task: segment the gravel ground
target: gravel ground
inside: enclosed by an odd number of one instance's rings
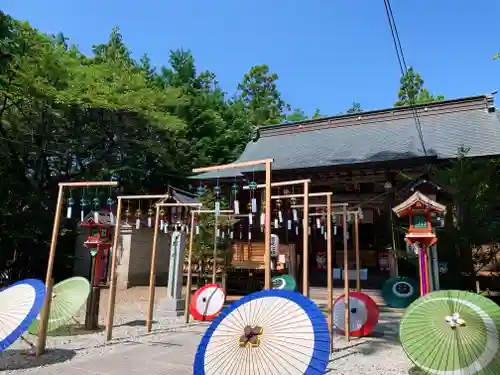
[[[29,346],[20,339],[0,356],[0,373],[16,374],[21,373],[38,373],[39,366],[58,368],[59,364],[67,362],[72,363],[86,357],[100,357],[117,352],[123,351],[125,347],[138,343],[154,346],[153,342],[167,338],[174,332],[190,336],[190,344],[186,346],[194,358],[197,343],[207,323],[197,323],[187,326],[183,323],[183,318],[175,319],[154,319],[152,335],[146,335],[145,324],[148,296],[148,288],[133,288],[126,291],[118,291],[112,342],[106,345],[103,330],[96,332],[86,332],[75,323],[65,330],[51,334],[47,340],[47,353],[38,360],[33,356],[26,355]],[[373,337],[360,339],[353,338],[348,344],[343,336],[335,337],[334,345],[335,349],[329,368],[329,373],[343,375],[351,374],[362,375],[401,375],[409,373],[410,365],[398,341],[399,313],[381,313],[381,317]],[[104,289],[101,296],[100,313],[100,323],[104,326],[107,313],[108,293]],[[165,294],[165,288],[156,288],[157,311]],[[75,319],[83,323],[83,310]],[[26,333],[26,339],[35,341],[37,339]],[[155,311],[156,318],[160,316],[159,312]]]

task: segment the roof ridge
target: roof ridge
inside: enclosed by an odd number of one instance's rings
[[[395,107],[386,109],[369,111],[352,114],[346,114],[292,123],[270,125],[259,128],[258,137],[266,137],[326,129],[330,128],[365,125],[369,123],[393,121],[400,120],[413,117],[413,110],[417,110],[419,116],[434,116],[438,114],[444,114],[484,108],[493,104],[493,97],[489,95],[478,96],[418,104],[414,106],[409,106]]]

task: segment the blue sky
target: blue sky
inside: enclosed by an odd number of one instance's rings
[[[62,31],[87,54],[93,44],[105,42],[113,26],[119,25],[126,42],[136,58],[146,52],[156,65],[167,64],[169,49],[183,48],[192,50],[199,70],[210,70],[216,73],[222,88],[232,93],[244,74],[252,65],[266,63],[280,76],[279,87],[285,100],[293,106],[303,108],[309,115],[318,107],[323,113],[332,114],[346,110],[354,100],[360,102],[364,110],[390,107],[395,101],[399,85],[399,69],[382,0],[273,0],[233,1],[225,0],[195,1],[145,0],[141,1],[93,0],[80,1],[44,0],[2,0],[2,10],[19,19],[26,20],[43,32],[54,33]],[[463,0],[421,0],[417,1],[393,0],[392,4],[407,62],[420,72],[428,89],[435,94],[442,94],[449,98],[488,93],[499,88],[500,61],[493,61],[491,57],[500,51],[500,30],[498,24],[500,0],[478,0],[474,2]]]

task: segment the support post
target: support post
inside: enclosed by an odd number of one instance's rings
[[[349,287],[349,271],[348,254],[347,237],[348,233],[347,226],[347,208],[348,207],[344,206],[343,211],[343,230],[344,252],[344,291],[345,315],[344,319],[345,325],[345,338],[349,343],[350,337],[350,310]]]
[[[330,337],[330,353],[334,352],[333,351],[333,279],[332,244],[332,195],[328,193],[327,198],[327,277],[328,303],[327,312],[328,322],[328,326]]]
[[[303,288],[303,294],[305,297],[309,297],[309,182],[304,182],[303,201],[304,206],[303,213]]]
[[[214,234],[213,255],[213,264],[212,279],[212,283],[216,285],[217,257],[217,236],[218,216],[216,212],[214,215]]]
[[[271,289],[271,253],[270,249],[271,241],[271,189],[271,162],[267,161],[265,165],[265,231],[265,249],[264,253],[265,259],[264,258],[265,272],[265,283],[264,287],[268,290]]]
[[[153,315],[155,295],[156,279],[156,255],[158,238],[159,216],[160,207],[156,206],[154,235],[153,236],[152,253],[150,270],[149,301],[146,322],[146,329],[147,333],[151,333]]]
[[[106,324],[106,340],[109,341],[112,339],[112,333],[114,316],[115,300],[116,299],[117,277],[116,272],[118,251],[119,235],[121,224],[122,201],[121,197],[118,197],[117,202],[116,224],[114,230],[114,236],[112,252],[112,260],[110,278],[111,279],[109,291],[108,304],[108,312]]]
[[[191,211],[190,237],[189,241],[188,260],[188,272],[186,284],[185,306],[186,304],[185,313],[185,324],[189,323],[190,315],[189,308],[191,301],[192,276],[192,258],[193,246],[194,234],[195,216],[195,212]]]
[[[355,218],[354,227],[354,233],[355,247],[356,269],[356,288],[357,292],[361,292],[360,266],[360,260],[359,239],[359,215],[356,213],[354,213],[354,220]]]
[[[45,320],[45,324],[44,328],[40,323],[39,334],[38,332],[37,343],[35,352],[37,358],[43,354],[45,350],[47,330],[49,316],[52,298],[53,284],[53,279],[51,278],[46,284],[46,294],[50,295],[50,298],[46,298],[40,315],[41,321],[43,316]]]

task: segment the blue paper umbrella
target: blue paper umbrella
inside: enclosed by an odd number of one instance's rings
[[[194,368],[194,375],[247,374],[298,374],[324,374],[329,360],[330,350],[330,338],[326,320],[319,308],[313,301],[296,292],[281,290],[264,290],[249,295],[239,300],[223,310],[206,331],[200,343],[195,357]]]
[[[26,279],[13,284],[0,292],[0,353],[8,347],[20,337],[25,332],[41,310],[45,296],[45,286],[42,281],[33,279]]]

